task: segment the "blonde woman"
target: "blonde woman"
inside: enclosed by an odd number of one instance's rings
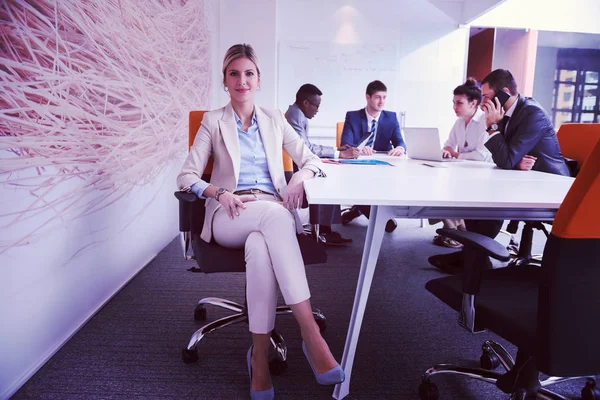
[[[293,213],[300,206],[303,196],[303,182],[319,174],[322,166],[319,158],[310,151],[279,110],[264,108],[254,104],[255,95],[260,85],[260,72],[259,63],[252,46],[245,44],[231,46],[225,55],[223,65],[223,83],[231,102],[222,108],[206,113],[189,154],[177,179],[179,189],[192,191],[200,197],[207,198],[205,219],[201,238],[208,242],[212,240],[224,247],[245,249],[248,315],[253,344],[248,351],[247,360],[251,383],[251,399],[272,399],[274,395],[268,364],[268,350],[270,333],[274,326],[278,287],[299,324],[303,340],[302,347],[319,384],[336,384],[345,380],[344,372],[335,360],[322,336],[313,316],[305,269],[296,236],[297,230]],[[283,168],[282,149],[286,151],[300,168],[286,185]],[[210,156],[215,160],[210,182],[203,181],[201,177]]]

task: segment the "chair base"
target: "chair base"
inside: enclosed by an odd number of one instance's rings
[[[421,400],[437,400],[439,397],[439,391],[437,387],[431,380],[435,375],[444,374],[459,375],[493,384],[495,385],[498,378],[504,374],[504,372],[495,372],[490,370],[502,365],[505,371],[507,371],[514,367],[514,361],[508,352],[499,344],[490,340],[484,342],[482,347],[483,353],[480,360],[483,368],[466,367],[450,364],[438,364],[426,370],[422,377],[422,382],[419,387],[419,395]],[[550,377],[540,382],[541,387],[536,395],[538,399],[568,400],[568,398],[545,388],[549,385],[574,379],[586,378],[584,377]],[[527,394],[523,391],[518,391],[511,395],[510,399],[525,399]],[[587,383],[586,388],[590,387],[595,388],[595,382],[591,376]]]
[[[211,305],[227,309],[234,312],[234,314],[221,318],[205,325],[193,333],[187,346],[182,352],[183,362],[190,363],[198,360],[197,347],[199,342],[208,334],[228,326],[243,322],[248,323],[248,317],[246,307],[240,304],[229,300],[213,297],[207,297],[199,301],[194,312],[194,318],[197,320],[206,320],[206,312],[205,305]],[[270,341],[276,353],[276,358],[270,364],[272,374],[277,375],[286,370],[287,348],[284,338],[274,329],[271,333]],[[326,327],[326,318],[318,309],[314,309],[313,315],[321,331],[324,331]],[[288,306],[278,306],[276,309],[276,315],[291,315],[293,310]]]

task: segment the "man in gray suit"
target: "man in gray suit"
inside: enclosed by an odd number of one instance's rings
[[[286,119],[290,124],[303,139],[311,151],[318,156],[322,158],[341,158],[350,159],[357,158],[359,154],[358,150],[349,146],[340,147],[339,149],[331,146],[325,146],[311,143],[308,134],[308,120],[313,118],[317,113],[320,106],[322,93],[317,87],[311,84],[306,84],[301,86],[296,95],[296,100],[294,104],[290,105],[285,114]],[[320,227],[319,236],[319,240],[328,245],[345,245],[353,241],[351,239],[343,238],[339,233],[331,230],[331,224],[341,222],[339,206],[321,205],[313,208],[317,213],[316,219]],[[316,234],[313,229],[314,236]]]

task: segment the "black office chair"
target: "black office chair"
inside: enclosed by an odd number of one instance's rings
[[[583,164],[586,160],[594,146],[600,139],[600,124],[580,123],[566,123],[561,126],[557,133],[559,143],[563,156],[571,177],[576,177]],[[544,222],[536,221],[526,221],[523,227],[519,244],[518,249],[511,249],[511,259],[507,266],[515,266],[531,264],[537,265],[541,265],[541,254],[532,254],[532,246],[534,230],[541,230],[547,238],[549,234],[544,224],[551,225],[551,221]],[[507,229],[510,234],[516,234],[516,226],[513,230]],[[517,220],[512,222],[518,224]]]
[[[197,265],[190,268],[190,272],[214,273],[245,272],[244,249],[230,249],[220,246],[214,242],[208,243],[200,238],[205,216],[205,200],[198,198],[195,194],[186,192],[175,192],[175,196],[179,201],[179,226],[182,248],[186,259],[195,260]],[[229,300],[213,297],[200,299],[194,311],[194,320],[203,322],[207,317],[207,311],[205,305],[212,305],[233,311],[234,314],[219,319],[205,325],[194,332],[186,348],[182,349],[182,358],[184,362],[190,363],[198,360],[197,344],[209,333],[231,325],[243,322],[248,322],[247,307]],[[327,262],[327,255],[322,245],[313,240],[309,235],[297,235],[303,259],[306,265],[322,263]],[[284,339],[280,334],[273,330],[271,334],[271,343],[274,347],[276,356],[270,363],[270,367],[272,375],[277,375],[287,370],[287,349]],[[189,123],[190,147],[200,125],[204,111],[191,111],[189,117]],[[322,332],[326,327],[326,318],[319,310],[315,309],[313,315]],[[286,177],[289,181],[292,173],[292,163],[290,157],[284,154],[284,166]],[[276,310],[277,315],[286,315],[291,314],[290,306],[279,306]],[[202,177],[204,181],[210,182],[210,174],[206,174]]]
[[[600,211],[597,206],[600,202],[600,143],[598,143],[579,173],[557,214],[544,251],[541,268],[536,266],[507,267],[484,271],[472,261],[484,254],[500,260],[508,260],[508,251],[496,241],[472,232],[442,229],[437,232],[463,243],[465,251],[465,272],[461,275],[439,278],[427,282],[426,288],[442,301],[459,312],[459,324],[471,332],[488,329],[519,347],[515,362],[503,347],[494,341],[486,341],[483,346],[483,354],[480,360],[482,368],[472,368],[446,364],[435,365],[424,373],[419,390],[420,399],[435,400],[440,394],[431,379],[439,374],[451,374],[464,376],[495,384],[500,389],[518,399],[533,396],[548,399],[566,399],[546,389],[548,385],[577,377],[589,377],[581,393],[584,400],[600,399],[600,391],[593,376],[600,374],[600,347],[597,339],[599,335],[600,296],[597,291],[600,280]],[[507,370],[506,374],[491,371],[501,364]],[[539,371],[552,377],[539,382]]]

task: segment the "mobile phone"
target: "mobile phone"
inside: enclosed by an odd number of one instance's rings
[[[504,91],[500,89],[501,90],[496,91],[494,98],[493,97],[492,101],[495,105],[495,98],[498,98],[500,105],[501,106],[503,106],[510,97],[510,95]]]

